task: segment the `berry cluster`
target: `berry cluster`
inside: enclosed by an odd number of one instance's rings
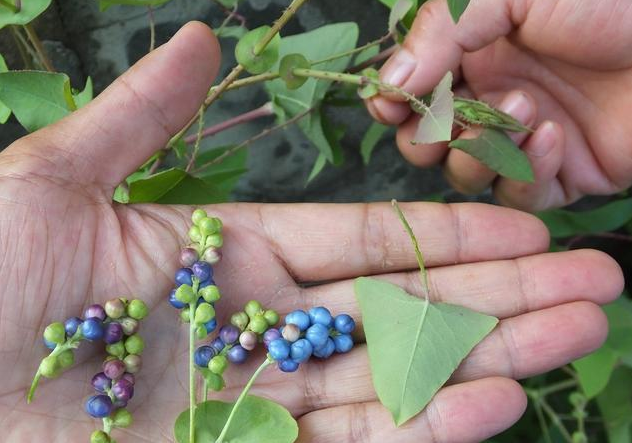
[[[264,309],[260,302],[252,300],[245,305],[244,310],[234,313],[231,317],[231,324],[225,325],[220,328],[218,336],[207,345],[200,346],[195,353],[195,364],[200,368],[207,368],[214,374],[221,377],[228,366],[228,363],[241,364],[247,360],[250,351],[254,350],[257,344],[261,341],[264,334],[279,321],[279,315],[275,310]],[[223,382],[219,388],[223,387]]]
[[[321,307],[314,307],[307,312],[300,310],[296,310],[288,314],[285,318],[285,325],[279,329],[270,329],[263,335],[263,340],[268,350],[269,356],[277,362],[280,370],[284,372],[293,372],[297,370],[300,364],[306,362],[312,356],[323,359],[327,359],[334,353],[345,353],[350,351],[354,344],[351,334],[355,328],[355,321],[348,314],[340,314],[334,318],[328,309]]]

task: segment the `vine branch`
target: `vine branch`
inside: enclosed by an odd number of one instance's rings
[[[46,70],[50,72],[55,72],[53,65],[49,59],[37,34],[31,23],[26,25],[24,25],[24,29],[36,52],[40,61]]]

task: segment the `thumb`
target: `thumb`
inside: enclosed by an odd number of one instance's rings
[[[447,0],[432,0],[421,7],[410,31],[402,45],[381,69],[380,77],[382,81],[402,88],[416,95],[428,94],[440,81],[447,71],[457,71],[464,52],[474,52],[492,43],[499,38],[508,34],[523,21],[526,14],[526,7],[517,7],[525,3],[512,0],[472,0],[459,22],[455,25],[449,10]],[[407,117],[410,111],[407,106],[399,102],[401,98],[388,95],[376,96],[369,105],[369,109],[376,118],[388,124],[399,124]]]

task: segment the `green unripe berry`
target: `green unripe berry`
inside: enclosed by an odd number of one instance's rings
[[[124,334],[128,336],[134,334],[138,331],[139,327],[139,323],[137,320],[130,317],[124,317],[120,319],[117,321],[121,324]]]
[[[126,351],[130,354],[141,354],[144,349],[144,341],[141,336],[135,334],[125,339],[125,347]]]
[[[213,357],[210,361],[208,366],[210,371],[218,375],[222,375],[228,365],[228,359],[223,355],[218,355]]]
[[[201,241],[203,237],[199,227],[195,226],[192,226],[189,230],[188,235],[191,240],[191,241],[196,242],[196,243]]]
[[[260,312],[264,309],[263,308],[260,302],[256,300],[249,300],[244,307],[244,310],[249,317],[252,318],[257,314],[262,313]]]
[[[569,396],[568,400],[571,405],[575,408],[582,408],[585,406],[586,402],[586,398],[582,393],[578,392],[572,392]]]
[[[185,323],[189,323],[190,321],[190,308],[188,307],[184,307],[180,312],[180,316],[181,320]]]
[[[61,353],[57,356],[58,363],[61,368],[64,369],[68,368],[74,364],[75,360],[74,353],[72,350],[68,349]]]
[[[122,408],[115,411],[111,418],[115,427],[120,428],[127,428],[132,424],[133,420],[132,415],[127,409]]]
[[[123,300],[119,298],[110,300],[105,303],[104,308],[107,316],[113,319],[117,319],[121,317],[125,314],[126,309],[125,304]]]
[[[212,247],[208,247],[205,251],[202,257],[202,260],[212,265],[216,264],[217,263],[221,260],[222,256],[222,255],[218,248]]]
[[[217,217],[213,217],[213,220],[216,225],[216,228],[217,232],[221,232],[223,228],[223,223],[221,219]]]
[[[191,219],[193,223],[197,226],[199,225],[202,220],[208,217],[206,212],[202,209],[195,209],[193,213]]]
[[[206,327],[203,325],[199,325],[201,326],[197,326],[195,332],[196,337],[198,340],[202,340],[206,338],[208,335],[208,333]]]
[[[249,323],[250,319],[246,313],[242,311],[240,311],[235,313],[231,315],[230,323],[236,327],[241,331],[245,330]]]
[[[223,245],[223,238],[222,234],[217,233],[215,234],[210,235],[206,238],[205,245],[203,245],[207,248],[212,247],[217,248],[221,248]]]
[[[213,219],[208,217],[201,220],[198,226],[199,226],[200,231],[203,236],[206,236],[217,233],[217,226]]]
[[[62,344],[66,341],[65,333],[65,329],[63,324],[59,322],[55,322],[47,326],[44,332],[44,337],[46,340],[56,344]]]
[[[148,307],[143,301],[138,299],[133,299],[127,307],[127,312],[128,316],[134,319],[139,320],[143,320],[147,316],[148,312]]]
[[[222,297],[217,286],[215,285],[210,285],[203,288],[198,291],[198,295],[202,296],[207,303],[213,303],[217,301]]]
[[[111,356],[117,357],[117,358],[121,359],[125,356],[126,352],[124,342],[120,341],[113,344],[108,344],[105,348],[107,353]]]
[[[264,312],[264,317],[269,326],[273,326],[279,322],[279,315],[276,311],[272,310],[268,310]]]
[[[258,334],[263,334],[268,328],[268,323],[265,318],[263,314],[258,314],[252,317],[248,326],[249,330]]]
[[[107,433],[101,430],[95,430],[92,434],[90,439],[90,443],[111,443],[111,440]]]
[[[60,368],[59,363],[57,357],[52,355],[49,355],[43,359],[40,365],[39,369],[41,374],[45,377],[50,379],[55,378],[60,374]]]
[[[208,322],[215,318],[215,309],[211,304],[207,303],[202,303],[196,308],[195,315],[195,324],[203,324]]]
[[[142,360],[140,356],[133,354],[129,354],[131,355],[126,356],[123,361],[126,367],[126,372],[134,374],[138,372],[141,368],[142,364]]]
[[[178,287],[175,294],[175,298],[179,301],[186,304],[190,304],[197,300],[197,296],[195,292],[191,286],[185,284]]]
[[[588,441],[587,437],[585,433],[579,431],[575,431],[572,435],[572,442],[575,443],[587,443]]]

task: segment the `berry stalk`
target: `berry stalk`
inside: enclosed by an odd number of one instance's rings
[[[196,384],[196,379],[194,358],[195,348],[196,328],[195,316],[197,304],[197,299],[195,301],[189,304],[189,381],[190,412],[189,421],[189,440],[191,443],[195,443],[195,414],[197,402],[196,395],[197,391]],[[193,282],[193,290],[197,295],[199,284],[196,278]]]

